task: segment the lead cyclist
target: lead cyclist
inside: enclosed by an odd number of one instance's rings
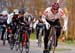
[[[51,7],[46,8],[46,9],[43,14],[42,17],[42,19],[45,25],[45,31],[44,44],[44,49],[43,53],[48,53],[47,46],[48,48],[48,38],[50,31],[50,27],[51,25],[56,26],[56,25],[60,27],[61,27],[61,23],[59,22],[60,18],[62,18],[64,22],[63,29],[65,32],[67,29],[67,27],[68,19],[63,10],[60,8],[58,3],[54,2],[51,6]],[[58,39],[60,35],[61,32],[61,28],[56,28],[56,48],[58,44]]]

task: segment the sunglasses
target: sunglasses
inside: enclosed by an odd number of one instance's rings
[[[52,9],[55,10],[59,10],[57,9]]]

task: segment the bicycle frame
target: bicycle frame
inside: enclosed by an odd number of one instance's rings
[[[51,29],[49,37],[48,48],[50,52],[52,48],[53,52],[54,53],[55,52],[56,44],[56,30],[54,26],[52,26]]]
[[[20,49],[21,53],[23,52],[23,48],[25,48],[26,52],[27,53],[29,53],[29,45],[28,43],[30,43],[26,41],[29,39],[27,32],[28,31],[24,31],[22,34],[22,42],[20,42],[21,51]],[[28,50],[26,50],[27,48]]]

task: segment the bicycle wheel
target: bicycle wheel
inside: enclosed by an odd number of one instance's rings
[[[10,44],[9,42],[10,46],[10,49],[13,50],[14,46],[14,42],[10,37]]]
[[[10,49],[13,50],[14,46],[14,44],[10,43]]]
[[[53,48],[52,46],[53,50],[53,53],[55,52],[56,44],[56,35],[54,35],[53,40]]]
[[[24,52],[23,51],[23,43],[20,43],[20,49],[19,47],[20,53]]]
[[[5,46],[5,42],[7,37],[7,32],[4,33],[3,42],[4,47]]]
[[[19,48],[19,43],[18,34],[15,34],[14,38],[15,36],[15,48],[17,52]]]
[[[13,50],[14,46],[15,43],[13,42],[15,42],[13,38],[13,35],[11,34],[9,34],[9,41],[10,49]]]
[[[26,44],[26,53],[29,53],[29,47],[30,43],[28,41]]]
[[[54,53],[56,46],[56,36],[54,35],[52,36],[51,37],[51,38],[48,43],[48,49],[50,53],[51,49],[53,53]]]
[[[15,48],[17,52],[19,48],[19,41],[16,41],[15,44]]]
[[[52,48],[52,40],[49,40],[48,44],[48,48],[50,52]]]
[[[39,32],[38,43],[38,47],[41,47],[42,43],[42,30],[41,28]]]

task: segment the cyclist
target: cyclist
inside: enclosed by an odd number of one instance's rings
[[[8,28],[8,30],[10,26],[10,29],[13,31],[11,32],[13,36],[11,36],[12,39],[15,44],[14,34],[16,33],[18,24],[18,16],[19,10],[18,9],[14,9],[12,13],[10,13],[7,20]],[[8,42],[10,42],[9,38],[8,36]],[[8,31],[8,35],[9,37],[9,32]]]
[[[12,20],[13,27],[12,25],[13,30],[13,34],[17,33],[16,32],[16,31],[18,24],[19,20],[18,19],[19,10],[18,9],[14,9],[13,13],[14,13]]]
[[[47,50],[46,50],[48,46],[47,47],[48,43],[48,38],[50,31],[50,27],[51,25],[56,26],[56,25],[60,27],[61,27],[61,25],[59,21],[61,16],[63,18],[64,22],[63,30],[65,31],[67,29],[66,25],[67,27],[67,16],[66,18],[65,14],[61,8],[60,8],[58,3],[54,2],[51,7],[49,7],[45,10],[43,15],[42,18],[43,21],[46,25],[45,33],[44,42],[44,49],[43,53],[47,53],[49,51]],[[56,46],[56,48],[58,44],[57,43],[58,43],[58,39],[61,31],[61,28],[56,28]]]
[[[38,19],[34,24],[36,24],[36,28],[35,26],[36,30],[36,37],[38,43],[38,38],[40,30],[40,28],[44,29],[44,24],[42,20],[42,12],[40,10],[39,14],[39,18]],[[43,36],[43,29],[41,35]],[[42,39],[43,41],[43,38]]]
[[[30,23],[28,22],[28,19],[26,20],[26,17],[25,17],[26,15],[25,14],[26,12],[24,12],[24,10],[19,11],[18,19],[19,18],[19,25],[20,25],[20,43],[23,43],[23,45],[25,45],[26,46],[27,53],[29,51],[29,35],[31,35],[29,34],[30,26],[29,27]],[[27,18],[28,18],[28,17]]]
[[[29,36],[29,38],[32,30],[32,28],[34,18],[32,14],[28,11],[27,10],[24,14],[25,21],[29,28],[28,32]]]
[[[8,16],[8,12],[9,11],[6,10],[2,11],[1,15],[2,14],[1,18],[0,16],[0,25],[2,25],[2,29],[3,29],[1,37],[1,40],[3,40],[4,34],[6,29]]]

